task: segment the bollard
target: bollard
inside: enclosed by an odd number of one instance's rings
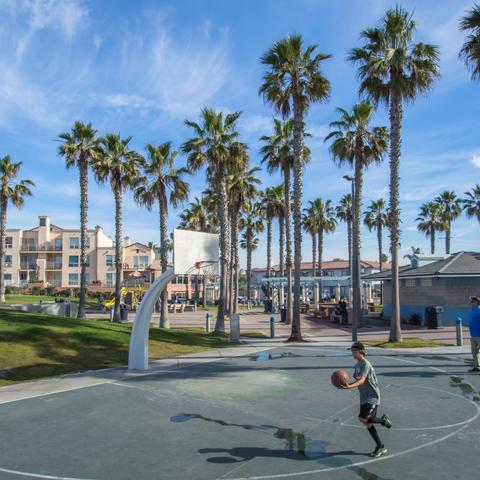
[[[272,317],[270,317],[270,338],[274,338],[275,336],[275,319],[272,315]]]
[[[205,329],[206,333],[209,333],[210,331],[210,324],[211,314],[209,313],[206,314]]]
[[[240,340],[240,317],[238,313],[232,313],[230,317],[230,341],[237,342]]]
[[[458,316],[456,320],[456,340],[457,346],[463,346],[463,338],[462,321],[463,323],[462,317]]]

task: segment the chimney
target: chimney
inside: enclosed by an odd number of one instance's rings
[[[123,240],[123,247],[128,247],[130,244],[130,238],[129,236],[125,236]]]

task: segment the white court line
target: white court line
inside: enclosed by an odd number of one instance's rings
[[[55,476],[39,474],[14,470],[7,469],[3,468],[0,468],[0,472],[21,476],[32,478],[51,480],[94,480],[92,479],[88,479],[76,477],[69,477]]]
[[[409,360],[397,358],[393,355],[389,356],[384,354],[383,358],[395,358],[397,361],[412,364],[424,366],[430,369],[438,371],[442,373],[449,373],[445,370],[437,367],[433,367],[420,362]]]

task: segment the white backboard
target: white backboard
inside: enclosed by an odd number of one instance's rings
[[[219,262],[219,235],[215,234],[179,229],[174,229],[174,251],[173,255],[174,273],[180,275],[189,273],[194,274],[196,273],[195,265],[197,262]],[[216,274],[218,273],[218,263],[212,264]]]

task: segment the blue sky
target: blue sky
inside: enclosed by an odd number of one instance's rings
[[[258,138],[270,132],[273,112],[257,95],[262,73],[259,57],[273,42],[289,33],[302,33],[306,43],[317,43],[320,50],[334,57],[324,63],[324,73],[333,84],[330,103],[314,106],[307,119],[313,157],[305,175],[304,202],[319,196],[336,202],[350,187],[341,177],[350,171],[333,164],[323,140],[337,107],[350,108],[358,99],[355,67],[345,62],[346,51],[358,44],[359,31],[374,24],[394,2],[383,0],[255,0],[228,2],[216,0],[184,0],[180,1],[128,0],[0,0],[0,155],[10,154],[14,160],[24,162],[23,176],[36,182],[35,194],[22,211],[9,210],[9,227],[29,228],[37,224],[37,215],[49,214],[53,223],[69,228],[78,227],[78,172],[65,170],[63,160],[56,155],[58,133],[69,129],[74,120],[91,121],[101,133],[111,131],[133,136],[132,145],[143,153],[144,144],[171,141],[177,147],[191,134],[182,123],[185,118],[195,119],[202,105],[230,111],[243,110],[240,126],[243,141],[249,143],[252,165],[259,165]],[[472,83],[465,67],[456,57],[464,36],[458,30],[458,20],[473,1],[419,0],[400,2],[406,8],[413,11],[418,24],[417,40],[436,44],[440,47],[442,79],[435,84],[431,94],[405,109],[401,171],[402,255],[413,245],[428,251],[429,241],[416,231],[414,220],[419,206],[447,188],[462,194],[480,180],[480,143],[478,131],[480,84]],[[157,215],[138,208],[129,195],[125,200],[124,231],[137,241],[158,241]],[[109,187],[99,187],[91,182],[89,224],[102,226],[113,235],[113,200]],[[452,250],[479,250],[478,224],[462,217],[453,226]],[[366,174],[364,203],[388,195],[388,162],[382,166],[370,168]],[[325,259],[347,256],[344,225],[325,240]],[[376,237],[365,229],[362,239],[363,258],[377,259]],[[191,177],[192,199],[205,188],[203,172]],[[265,235],[254,255],[254,266],[264,266]],[[261,173],[264,186],[280,183],[280,176]],[[374,124],[387,125],[385,110],[378,110]],[[311,260],[310,238],[305,238],[304,260]],[[176,214],[171,215],[171,229],[177,224]]]

